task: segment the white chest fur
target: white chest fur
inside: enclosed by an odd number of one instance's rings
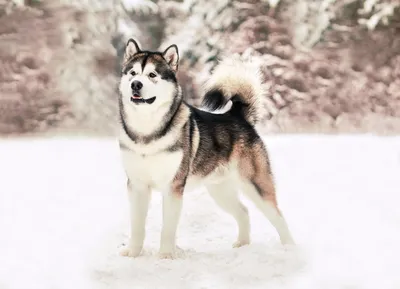
[[[169,152],[162,152],[152,155],[141,155],[128,150],[122,150],[122,159],[125,170],[132,183],[139,183],[142,185],[147,185],[156,190],[163,192],[168,191],[173,180],[177,172],[181,162],[183,154],[181,151],[171,153]]]

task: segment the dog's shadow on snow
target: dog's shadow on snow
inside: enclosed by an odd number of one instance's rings
[[[204,252],[197,252],[190,250],[185,250],[183,256],[174,260],[161,260],[157,258],[156,252],[145,251],[144,255],[135,259],[116,256],[108,259],[107,265],[101,268],[97,267],[91,276],[93,281],[102,283],[107,288],[125,288],[124,284],[133,288],[250,288],[269,285],[295,282],[296,276],[305,269],[306,263],[304,256],[299,246],[291,247],[284,247],[279,244],[269,245],[255,243],[238,249],[215,250]]]

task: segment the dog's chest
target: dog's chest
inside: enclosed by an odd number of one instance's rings
[[[161,191],[169,190],[172,182],[179,168],[182,158],[182,152],[175,152],[171,153],[163,152],[152,155],[142,155],[129,151],[122,151],[122,158],[126,173],[132,182],[138,182],[150,186],[154,189]]]

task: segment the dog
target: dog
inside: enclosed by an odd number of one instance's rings
[[[284,217],[277,204],[274,182],[267,150],[255,127],[259,119],[260,100],[263,96],[263,88],[259,70],[252,68],[240,59],[226,58],[217,65],[205,86],[203,105],[198,108],[190,105],[184,100],[177,76],[179,61],[178,47],[174,44],[166,48],[163,52],[142,50],[137,40],[130,38],[126,45],[119,88],[119,114],[120,118],[119,141],[122,162],[127,178],[127,188],[130,207],[130,238],[128,244],[121,249],[120,254],[124,256],[136,257],[141,254],[145,236],[145,224],[152,189],[163,193],[163,217],[159,253],[159,258],[177,258],[180,249],[176,244],[176,234],[181,212],[184,191],[191,190],[197,186],[204,185],[217,205],[236,220],[238,228],[238,236],[232,247],[241,247],[250,243],[250,227],[248,210],[241,202],[238,193],[239,189],[256,205],[273,225],[280,237],[282,244],[295,244]],[[225,108],[231,105],[224,113],[214,113],[219,109]]]

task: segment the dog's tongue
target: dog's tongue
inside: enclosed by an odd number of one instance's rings
[[[133,98],[139,98],[141,97],[137,94],[133,94]]]

